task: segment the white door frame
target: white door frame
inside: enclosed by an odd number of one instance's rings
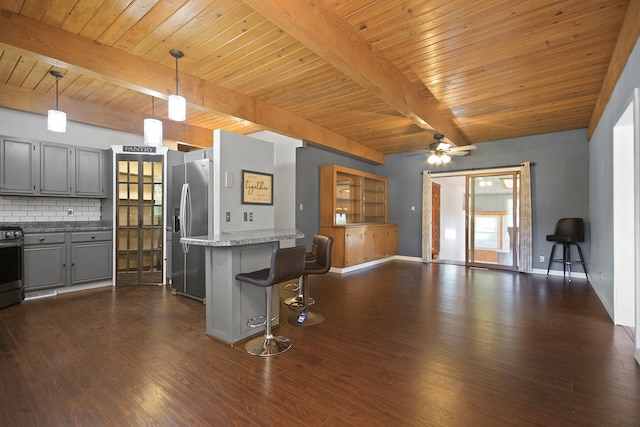
[[[614,272],[614,323],[634,327],[635,333],[634,339],[635,345],[634,353],[636,361],[640,364],[640,256],[640,197],[640,160],[640,88],[635,88],[626,108],[613,128],[613,200],[614,216],[613,220]]]

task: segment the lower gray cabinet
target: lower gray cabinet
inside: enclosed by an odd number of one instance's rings
[[[25,235],[24,260],[24,285],[26,289],[48,288],[65,286],[66,282],[66,270],[67,249],[65,233],[40,233],[42,234]]]
[[[39,233],[25,235],[24,262],[24,269],[25,289],[42,289],[59,287],[112,279],[112,236],[110,231],[97,231],[95,232]]]
[[[101,280],[111,279],[112,273],[112,256],[111,243],[112,239],[111,232],[102,231],[104,232],[81,232],[71,233],[71,284],[75,284]]]

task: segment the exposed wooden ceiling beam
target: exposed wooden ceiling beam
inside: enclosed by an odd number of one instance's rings
[[[444,118],[438,110],[438,102],[425,87],[415,87],[394,64],[389,61],[373,46],[366,41],[359,33],[336,14],[326,8],[322,1],[260,0],[243,0],[243,1],[356,82],[371,91],[398,111],[422,128],[442,133],[452,142],[457,145],[468,145],[469,141],[452,121]],[[428,92],[428,98],[421,95],[421,91]]]
[[[59,95],[59,100],[69,120],[134,134],[143,135],[143,120],[148,117],[129,111],[123,111],[84,101],[79,101]],[[54,98],[49,95],[5,84],[0,86],[0,107],[4,107],[39,114],[46,115],[48,110],[54,105]],[[211,147],[213,143],[213,131],[207,129],[169,120],[163,120],[163,135],[165,139],[182,141],[187,140],[190,145],[203,148]]]
[[[63,68],[72,69],[130,89],[165,99],[173,92],[175,73],[174,67],[167,67],[98,43],[92,42],[77,35],[42,24],[32,19],[0,9],[0,47],[17,50],[37,57],[42,60]],[[180,93],[196,108],[215,114],[238,118],[258,124],[276,132],[307,141],[379,164],[385,164],[385,155],[278,107],[186,74],[180,73]]]
[[[599,96],[588,126],[588,138],[590,139],[598,124],[606,106],[609,101],[616,84],[640,36],[640,1],[630,1],[628,7],[607,72],[604,79]]]

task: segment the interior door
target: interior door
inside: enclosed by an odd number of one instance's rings
[[[518,214],[519,186],[519,172],[510,172],[497,174],[467,175],[466,244],[466,264],[470,266],[476,266],[515,270],[517,266]]]
[[[118,194],[116,214],[117,231],[116,235],[117,261],[116,285],[138,285],[159,284],[163,283],[163,223],[164,201],[163,176],[163,159],[162,155],[138,154],[117,154],[117,190]]]

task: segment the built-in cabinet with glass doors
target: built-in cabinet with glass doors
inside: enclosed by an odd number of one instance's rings
[[[397,254],[397,224],[387,224],[387,199],[388,185],[385,177],[336,165],[320,166],[320,233],[334,238],[332,265],[336,267],[347,267]]]

